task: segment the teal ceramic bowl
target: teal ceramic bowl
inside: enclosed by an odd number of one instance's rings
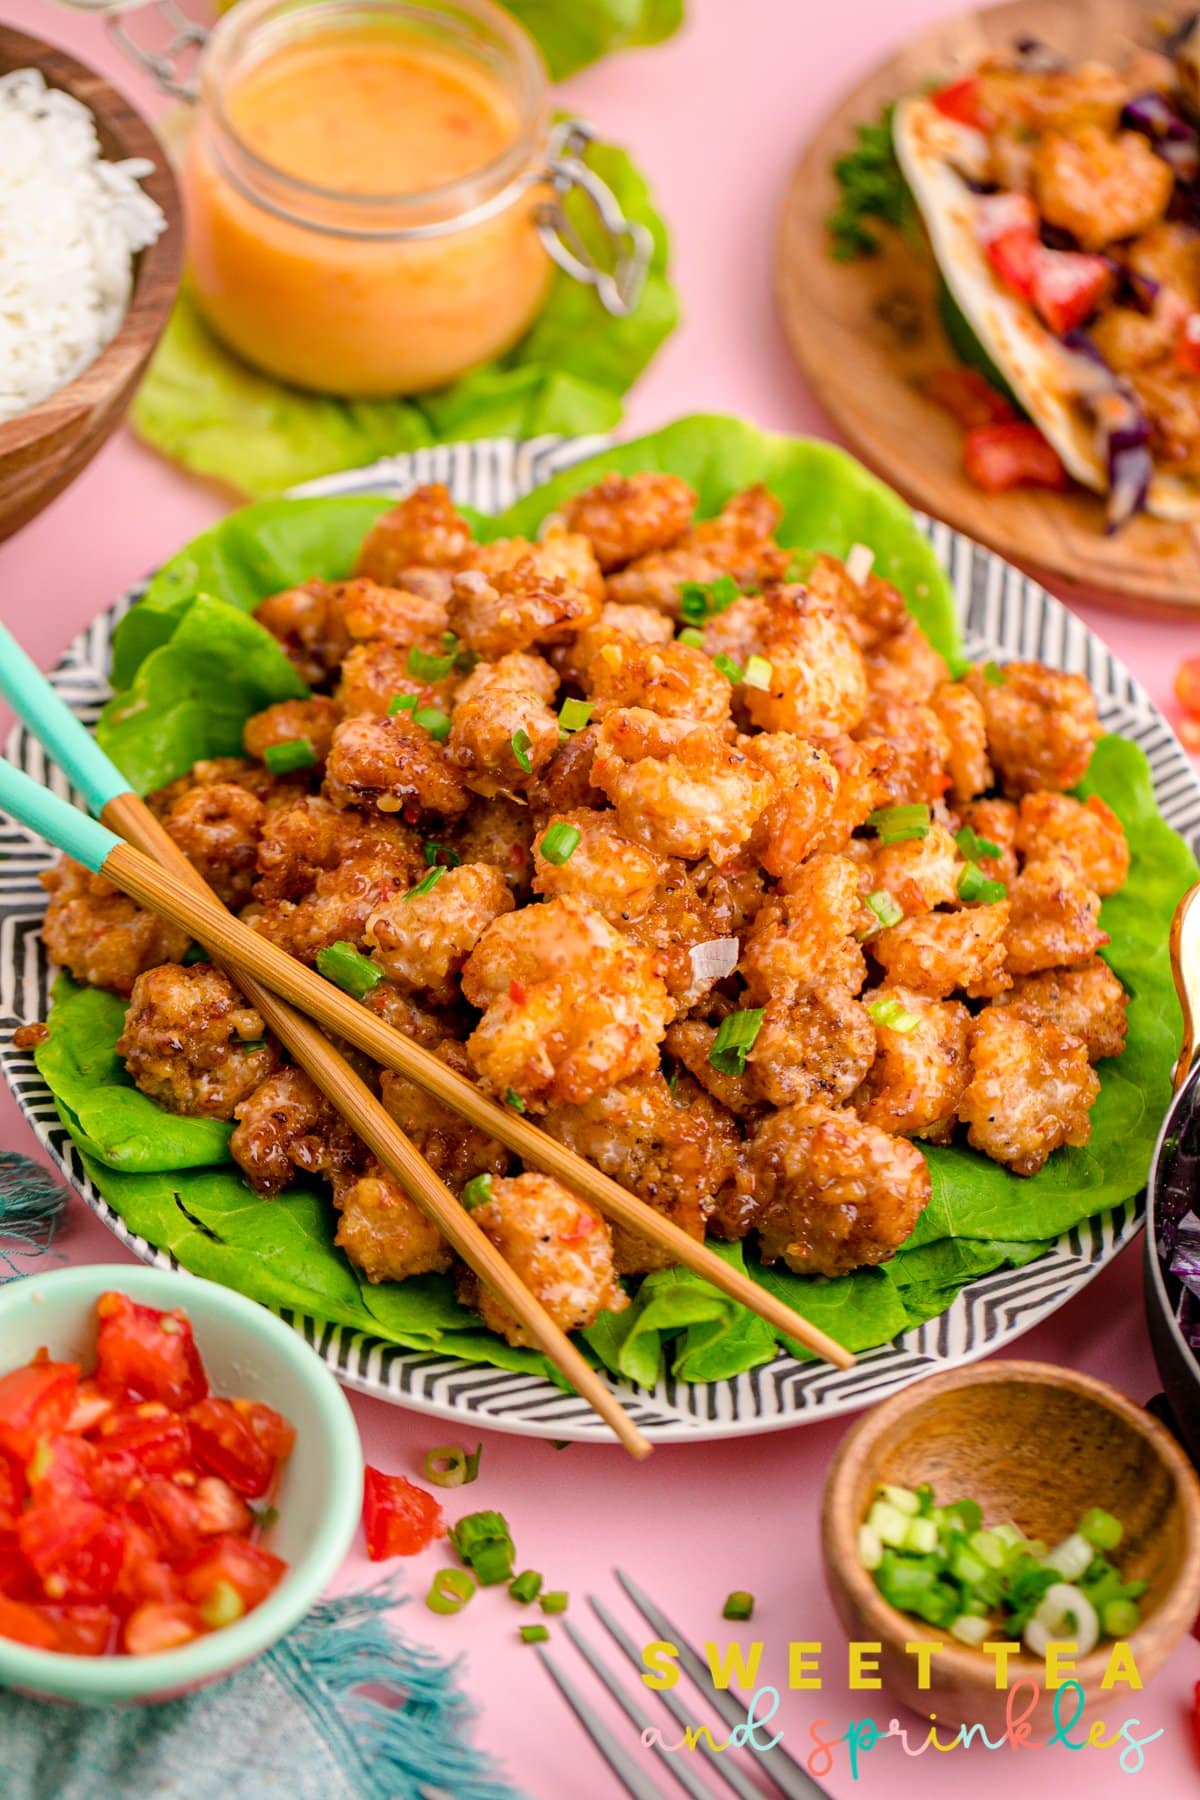
[[[54,1357],[80,1361],[86,1373],[95,1364],[96,1302],[104,1291],[121,1290],[140,1303],[163,1309],[183,1307],[191,1322],[214,1392],[262,1400],[280,1411],[296,1429],[296,1444],[284,1467],[277,1498],[278,1518],[264,1538],[265,1545],[288,1562],[289,1572],[263,1604],[237,1622],[180,1648],[149,1656],[82,1657],[37,1650],[0,1637],[0,1684],[37,1696],[87,1704],[144,1702],[175,1697],[226,1676],[262,1653],[304,1617],[333,1577],[348,1550],[360,1519],[363,1463],[358,1431],[348,1404],[334,1377],[304,1341],[270,1312],[234,1292],[183,1273],[122,1265],[81,1267],[21,1278],[0,1288],[0,1373],[21,1366],[44,1344]]]

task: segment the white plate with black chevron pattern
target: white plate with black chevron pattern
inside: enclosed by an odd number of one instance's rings
[[[787,1355],[737,1378],[697,1386],[665,1379],[654,1390],[620,1387],[622,1402],[649,1437],[657,1441],[689,1441],[763,1432],[861,1408],[926,1375],[971,1361],[1014,1340],[1079,1292],[1141,1228],[1141,1206],[1131,1202],[1068,1233],[1037,1263],[982,1278],[963,1290],[944,1315],[861,1357],[848,1373],[799,1362]],[[1033,658],[1086,674],[1097,694],[1103,726],[1138,743],[1149,757],[1159,807],[1167,821],[1200,852],[1200,783],[1169,727],[1147,696],[1094,635],[1035,583],[984,549],[940,524],[921,521],[953,583],[968,651],[973,658]],[[285,1314],[346,1385],[426,1413],[529,1436],[586,1441],[612,1441],[586,1404],[540,1378],[394,1348],[351,1330]],[[170,1268],[174,1260],[131,1232],[89,1181],[30,1055],[11,1045],[16,1021],[45,1017],[51,972],[37,930],[46,899],[36,877],[54,858],[45,845],[12,826],[0,832],[0,1066],[39,1139],[92,1210],[142,1261]],[[300,492],[317,494],[402,493],[418,482],[446,481],[457,501],[487,512],[501,510],[565,466],[603,447],[603,440],[541,440],[520,444],[500,440],[422,450],[311,484]],[[141,590],[125,595],[72,643],[52,678],[62,695],[89,724],[106,698],[110,639],[114,626]],[[69,790],[36,741],[18,729],[8,743],[8,757],[62,794]]]

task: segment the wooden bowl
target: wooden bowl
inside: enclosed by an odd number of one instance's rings
[[[141,185],[163,210],[168,225],[158,239],[138,256],[130,307],[115,337],[75,379],[16,418],[0,425],[0,539],[6,538],[35,516],[86,466],[121,420],[144,368],[166,324],[180,279],[183,250],[182,208],[177,186],[163,149],[146,122],[114,88],[65,52],[0,24],[0,74],[28,66],[41,70],[48,86],[69,92],[91,110],[106,159],[145,158],[155,165]]]
[[[1028,1534],[1053,1543],[1070,1534],[1087,1508],[1100,1505],[1122,1521],[1126,1534],[1113,1557],[1125,1578],[1148,1581],[1140,1625],[1127,1641],[1143,1683],[1152,1677],[1200,1611],[1200,1483],[1178,1444],[1146,1411],[1104,1383],[1072,1371],[1035,1363],[1001,1360],[922,1381],[876,1407],[845,1437],[828,1476],[823,1503],[822,1542],[826,1577],[836,1609],[852,1641],[882,1646],[879,1674],[891,1696],[946,1725],[981,1723],[992,1736],[1004,1729],[1009,1693],[995,1688],[995,1660],[898,1611],[885,1601],[857,1556],[857,1533],[879,1483],[932,1484],[938,1503],[968,1496],[980,1502],[986,1525],[1012,1520]],[[1128,1688],[1099,1689],[1112,1645],[1104,1642],[1075,1665],[1089,1708],[1115,1705]],[[1009,1683],[1037,1681],[1038,1699],[1028,1718],[1037,1729],[1052,1722],[1054,1694],[1045,1690],[1043,1660],[1022,1653],[1009,1663]],[[924,1692],[917,1686],[917,1663],[903,1648],[914,1641],[932,1643],[931,1682]],[[1024,1716],[1031,1689],[1024,1689],[1016,1709]]]

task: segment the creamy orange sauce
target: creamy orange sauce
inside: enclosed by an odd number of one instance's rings
[[[188,146],[184,172],[192,278],[198,298],[214,330],[245,359],[281,380],[343,396],[402,395],[441,386],[514,344],[541,307],[552,267],[531,222],[539,191],[526,187],[486,218],[429,238],[355,236],[351,211],[315,201],[331,230],[319,230],[262,202],[273,195],[302,220],[311,201],[277,176],[348,197],[415,196],[461,181],[468,187],[459,211],[475,205],[491,190],[473,179],[515,142],[520,127],[514,106],[498,80],[479,64],[410,34],[347,30],[278,49],[235,79],[224,99],[236,146],[215,155],[211,121],[200,120]]]

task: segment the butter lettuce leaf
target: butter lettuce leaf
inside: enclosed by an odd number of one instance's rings
[[[516,16],[541,47],[553,79],[560,80],[612,52],[657,44],[672,35],[683,22],[683,0],[502,0],[508,10]]]

